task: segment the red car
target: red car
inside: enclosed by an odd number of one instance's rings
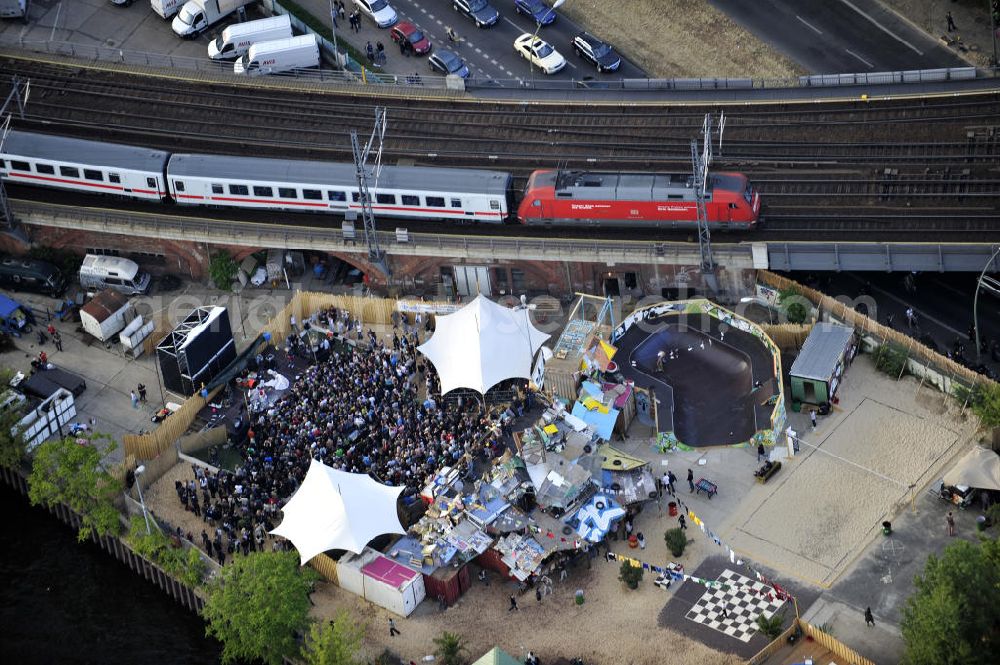
[[[393,41],[398,44],[402,41],[406,40],[415,54],[421,55],[429,53],[432,48],[432,43],[424,34],[420,29],[410,22],[406,21],[400,21],[391,30],[390,34]]]

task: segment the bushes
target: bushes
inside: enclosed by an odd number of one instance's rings
[[[238,270],[238,266],[233,258],[228,252],[220,251],[213,255],[210,262],[209,269],[210,276],[216,288],[222,290],[230,290]]]
[[[687,544],[687,537],[683,530],[679,528],[674,528],[666,531],[664,536],[666,544],[671,553],[674,557],[678,557],[682,556]]]
[[[901,350],[890,343],[883,343],[875,352],[874,357],[874,361],[876,369],[896,379],[901,376],[907,364],[907,355]]]
[[[762,614],[758,616],[757,623],[759,630],[772,640],[781,634],[785,616],[784,611],[780,615],[776,614],[769,618]]]
[[[643,576],[643,570],[641,567],[633,566],[629,561],[623,561],[620,568],[619,579],[624,582],[631,589],[636,589]]]
[[[160,566],[165,572],[175,577],[188,586],[197,587],[202,584],[207,566],[197,547],[183,548],[174,547],[168,538],[155,525],[147,535],[145,520],[138,516],[133,516],[127,540],[137,553]]]

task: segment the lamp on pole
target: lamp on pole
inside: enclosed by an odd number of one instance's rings
[[[980,330],[978,320],[978,299],[980,291],[984,287],[993,294],[1000,296],[1000,282],[995,278],[986,276],[987,271],[994,262],[1000,252],[999,246],[992,254],[986,263],[979,277],[974,297],[973,325],[974,326],[976,351],[977,355],[977,362],[982,363],[980,341]]]
[[[550,13],[564,4],[567,0],[555,0],[551,8],[542,16],[542,20],[536,21],[536,29],[533,34],[529,47],[531,51],[534,55],[534,45],[543,20],[548,17]],[[533,59],[529,56],[529,71],[531,75],[532,86],[533,88],[533,76],[534,66]]]
[[[331,32],[335,58],[337,66],[340,66],[339,52],[336,33],[337,25],[336,17],[337,15],[337,9],[334,5],[333,0],[329,0],[330,13],[331,17]]]
[[[134,474],[136,477],[136,484],[138,491],[142,510],[146,526],[147,536],[151,533],[148,514],[144,501],[141,486],[141,481],[139,478],[145,471],[144,465],[140,465],[135,469]]]

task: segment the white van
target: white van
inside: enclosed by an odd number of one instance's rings
[[[151,6],[154,12],[158,14],[161,18],[166,19],[170,18],[176,14],[180,9],[180,7],[184,4],[185,0],[150,0]]]
[[[318,67],[320,59],[318,44],[315,35],[310,34],[281,40],[254,43],[243,57],[237,60],[234,65],[234,73],[252,76],[279,73],[301,68]]]
[[[238,58],[245,54],[253,43],[285,39],[292,37],[292,29],[289,15],[285,14],[247,22],[230,25],[223,30],[220,36],[209,42],[207,49],[208,55],[211,59],[216,60]]]
[[[133,295],[144,294],[148,291],[150,283],[150,275],[140,270],[138,265],[133,261],[120,257],[89,254],[85,256],[79,275],[81,286],[87,289],[102,289],[109,288],[127,295]]]

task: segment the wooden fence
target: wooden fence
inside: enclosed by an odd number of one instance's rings
[[[798,631],[811,638],[817,643],[838,656],[843,662],[852,665],[876,665],[873,661],[860,655],[855,651],[832,636],[813,626],[800,618],[796,618],[784,632],[747,661],[747,665],[761,665],[769,660],[768,659],[787,645],[789,636]]]
[[[848,305],[822,293],[769,271],[758,270],[757,275],[758,281],[779,291],[793,288],[801,296],[813,303],[819,310],[819,320],[823,320],[823,313],[853,328],[864,336],[870,336],[884,343],[891,343],[911,359],[931,370],[940,377],[939,381],[927,376],[923,377],[938,385],[943,392],[952,393],[956,380],[967,388],[981,384],[990,380],[985,377],[932,350],[906,334],[883,325],[858,312]]]
[[[179,409],[160,423],[157,429],[147,434],[138,435],[128,434],[124,435],[122,439],[125,453],[133,456],[137,460],[143,460],[152,459],[171,446],[186,432],[201,410],[214,398],[221,388],[216,388],[205,398],[198,393],[187,399]]]
[[[331,558],[325,554],[321,553],[315,557],[310,561],[310,565],[325,579],[333,583],[338,584],[337,567],[337,563]]]
[[[227,439],[227,431],[225,425],[216,427],[183,436],[177,440],[177,447],[181,453],[189,455],[212,446],[224,444]]]
[[[812,329],[812,324],[801,325],[799,324],[758,324],[761,329],[770,337],[777,347],[781,349],[800,349],[804,343],[809,334]]]
[[[833,652],[845,662],[855,665],[876,665],[873,661],[864,657],[832,636],[804,621],[798,620],[804,634],[812,638],[816,642]]]

